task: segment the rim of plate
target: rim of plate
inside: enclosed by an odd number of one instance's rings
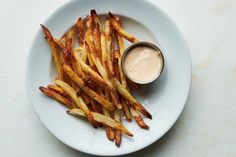
[[[40,33],[40,29],[37,30],[33,39],[31,43],[29,44],[31,45],[28,51],[27,61],[26,66],[26,74],[25,72],[26,80],[26,87],[29,98],[35,112],[38,117],[42,123],[49,131],[49,132],[63,143],[72,148],[84,153],[93,155],[104,156],[115,156],[128,154],[136,152],[145,148],[149,146],[160,139],[164,135],[169,131],[176,122],[180,116],[185,106],[188,99],[191,87],[192,77],[192,64],[189,47],[185,38],[181,31],[173,20],[164,12],[156,5],[146,0],[137,0],[134,2],[141,3],[147,3],[147,4],[152,6],[153,7],[167,19],[178,34],[178,35],[184,44],[187,53],[186,53],[189,63],[189,69],[188,67],[189,73],[188,86],[188,90],[185,94],[186,99],[182,102],[182,108],[179,110],[178,115],[166,129],[166,130],[162,132],[163,133],[158,136],[154,136],[156,137],[149,139],[149,141],[142,145],[138,145],[134,148],[132,149],[128,149],[119,153],[114,154],[106,153],[107,152],[102,153],[98,153],[94,151],[86,149],[82,149],[65,141],[55,134],[47,123],[47,122],[40,118],[40,116],[33,102],[32,96],[30,92],[30,86],[28,82],[29,82],[30,78],[30,61],[32,57],[33,53],[32,54],[33,49],[33,45],[37,39],[36,36]],[[57,7],[54,11],[50,12],[46,19],[46,20],[43,21],[43,23],[47,23],[47,21],[57,14],[57,13],[71,5],[73,3],[79,3],[87,0],[77,0],[77,2],[76,2],[72,0],[62,4],[61,6]],[[112,1],[118,1],[116,0],[109,0]]]

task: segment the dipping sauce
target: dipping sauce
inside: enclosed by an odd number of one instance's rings
[[[127,76],[132,80],[137,83],[143,83],[147,82],[148,83],[152,81],[160,75],[162,71],[164,63],[163,62],[163,57],[159,49],[155,49],[149,46],[141,45],[143,46],[138,46],[134,48],[133,48],[128,52],[127,53],[124,59],[124,69],[126,73]]]

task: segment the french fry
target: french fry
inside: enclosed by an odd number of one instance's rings
[[[78,40],[79,47],[80,45],[82,47],[84,44],[84,31],[85,33],[84,29],[83,20],[81,17],[77,20],[76,24],[76,28]]]
[[[108,64],[109,72],[111,75],[112,76],[114,76],[113,61],[114,45],[112,41],[113,41],[114,31],[111,23],[109,19],[106,19],[105,26],[105,33],[106,43],[107,59]]]
[[[129,41],[133,43],[136,42],[140,41],[135,37],[127,33],[119,24],[115,19],[114,15],[110,12],[109,13],[109,19],[111,22],[111,23],[116,31],[123,37]]]
[[[53,41],[55,44],[56,45],[62,50],[65,48],[64,44],[59,40],[57,38],[53,37]]]
[[[51,90],[51,89],[40,86],[39,89],[46,95],[60,102],[67,107],[71,109],[73,108],[72,101],[69,99],[61,95],[53,90]]]
[[[91,16],[94,23],[93,34],[94,45],[96,53],[97,53],[100,60],[101,61],[102,61],[101,46],[101,24],[97,14],[95,10],[91,10]]]
[[[68,94],[60,87],[56,85],[49,85],[46,87],[52,90],[53,90],[59,94],[63,96],[68,97]]]
[[[144,129],[148,129],[149,127],[143,120],[142,118],[135,109],[131,106],[130,107],[130,111],[132,115],[136,121],[139,126]]]
[[[107,58],[106,45],[106,40],[104,32],[102,32],[101,35],[101,45],[102,59],[102,63],[103,65],[107,72],[108,71],[109,71]]]
[[[111,118],[106,116],[99,113],[93,112],[91,112],[93,117],[94,117],[95,121],[99,122],[105,125],[112,127],[112,128],[120,130],[125,134],[131,137],[133,137],[133,134],[126,128],[120,123]],[[82,117],[86,116],[84,112],[82,111],[84,110],[76,109],[71,109],[67,111],[70,114],[76,116],[84,116]]]
[[[107,138],[111,141],[114,141],[115,137],[115,133],[111,127],[109,126],[105,126],[106,134]],[[104,108],[102,108],[102,111],[103,115],[108,116],[106,117],[110,117],[110,113],[108,112],[109,111]]]
[[[56,46],[53,41],[53,38],[49,30],[45,26],[41,24],[42,29],[45,35],[45,37],[48,42],[49,43],[53,58],[57,69],[59,79],[60,78],[62,78],[62,68],[61,66],[59,52],[57,50]]]
[[[71,49],[75,48],[74,47],[75,39],[75,28],[73,25],[67,32],[66,34],[67,40],[70,39],[71,39]]]
[[[126,101],[124,98],[121,98],[122,106],[123,106],[124,114],[126,118],[126,120],[131,121],[132,119],[130,111]]]
[[[97,26],[100,31],[101,31],[101,24],[98,16],[95,9],[92,9],[90,13],[95,25],[96,28]]]
[[[115,130],[115,144],[119,147],[121,143],[122,134],[121,130]],[[116,121],[121,123],[121,111],[120,110],[116,110],[114,113],[114,118]]]
[[[78,76],[69,66],[64,64],[63,67],[64,70],[71,79],[76,83],[77,83],[80,88],[88,95],[103,106],[104,107],[111,111],[113,111],[115,108],[112,103],[108,101],[100,96],[95,92],[91,89],[85,85],[84,81],[80,78]]]
[[[117,89],[119,93],[131,103],[134,107],[136,109],[145,116],[150,119],[152,119],[152,117],[150,113],[134,98],[127,89],[124,88],[119,81],[115,78],[112,79],[112,80],[114,84],[115,84]]]
[[[77,21],[76,25],[76,29],[77,33],[78,41],[79,46],[83,48],[81,58],[82,56],[83,61],[85,61],[86,63],[87,57],[87,53],[88,53],[85,46],[87,46],[83,43],[85,43],[84,38],[85,32],[83,23],[84,23],[83,19],[80,17]]]
[[[119,55],[119,52],[117,51],[115,51],[115,56],[114,54],[113,58],[114,56],[113,61],[114,75],[119,81],[121,77],[120,75],[119,62],[120,59],[118,55]],[[116,56],[119,58],[114,57]]]
[[[84,113],[85,113],[88,120],[94,127],[95,123],[95,122],[90,110],[88,108],[84,101],[83,101],[81,97],[77,97],[76,91],[69,85],[66,83],[60,80],[56,80],[55,83],[63,89],[71,98],[74,102],[77,107],[84,111]]]
[[[63,35],[60,40],[60,41],[64,46],[66,43],[66,34],[63,34]]]

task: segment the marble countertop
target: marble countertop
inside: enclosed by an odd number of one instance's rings
[[[236,0],[153,0],[152,3],[158,6],[174,20],[184,35],[188,43],[191,53],[193,69],[192,80],[192,85],[189,98],[185,108],[181,116],[175,125],[165,136],[155,143],[147,148],[136,153],[127,156],[140,156],[151,157],[155,156],[166,157],[190,157],[236,157],[236,151],[236,86]],[[40,157],[42,156],[47,157],[55,156],[60,157],[79,157],[77,156],[85,157],[89,156],[72,149],[62,143],[53,136],[43,125],[35,114],[27,94],[25,82],[25,76],[26,62],[31,42],[41,22],[57,8],[67,2],[63,0],[51,1],[44,0],[40,1],[20,0],[22,1],[8,0],[1,0],[0,11],[1,34],[0,45],[0,94],[0,156],[5,157],[25,157],[29,156]]]

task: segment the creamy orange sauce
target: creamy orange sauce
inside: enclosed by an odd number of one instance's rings
[[[141,82],[147,82],[153,80],[156,76],[160,75],[161,71],[162,71],[163,63],[162,57],[159,51],[156,50],[147,46],[141,46],[133,49],[129,52],[127,54],[124,61],[124,67],[129,78],[136,81]]]

